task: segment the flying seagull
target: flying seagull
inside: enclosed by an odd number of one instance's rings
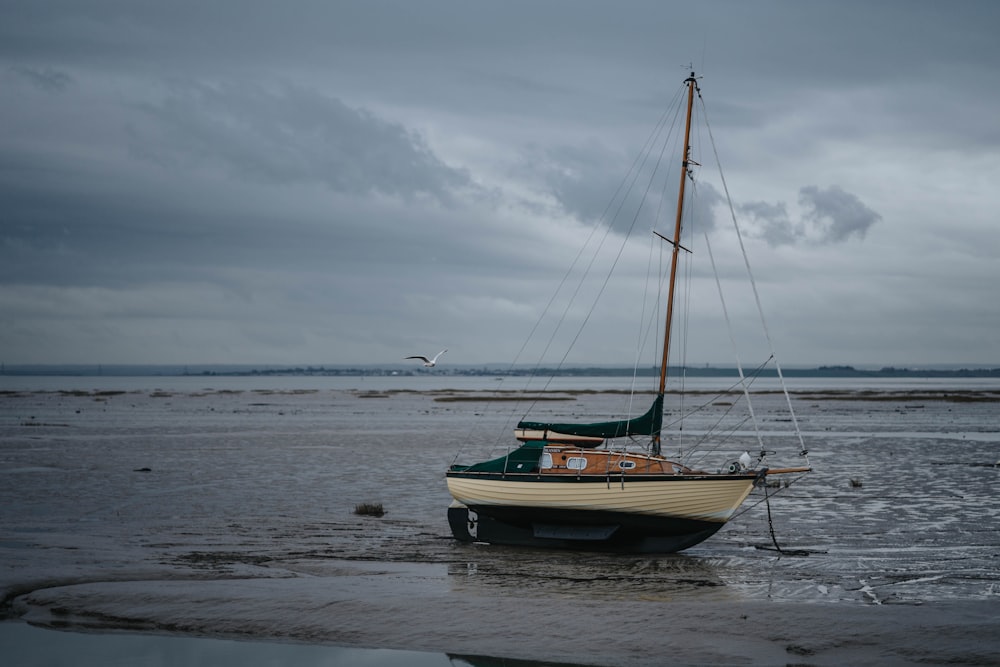
[[[421,355],[417,355],[405,357],[405,359],[417,359],[422,360],[425,367],[435,367],[437,360],[441,355],[447,351],[445,348],[432,358],[430,358]]]

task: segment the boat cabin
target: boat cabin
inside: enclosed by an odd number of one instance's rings
[[[596,450],[558,445],[546,445],[538,462],[539,472],[545,474],[627,474],[685,474],[693,471],[679,463],[657,456],[640,453],[602,449]]]

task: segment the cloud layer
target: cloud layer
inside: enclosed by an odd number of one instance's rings
[[[992,290],[1000,274],[994,257],[1000,137],[992,112],[1000,102],[1000,90],[990,84],[1000,63],[992,27],[1000,23],[1000,7],[991,2],[755,3],[716,1],[685,9],[660,2],[475,4],[434,0],[421,3],[274,3],[12,2],[0,27],[0,343],[5,363],[219,363],[308,364],[392,363],[409,354],[448,347],[450,363],[500,363],[513,358],[587,238],[601,239],[627,281],[581,341],[576,361],[633,362],[635,339],[622,341],[620,322],[641,310],[642,277],[659,259],[620,241],[629,230],[640,240],[653,228],[671,235],[678,173],[667,156],[653,178],[634,168],[642,148],[675,157],[679,117],[663,117],[694,60],[705,99],[691,149],[697,172],[688,212],[706,237],[724,268],[743,264],[725,236],[736,214],[785,362],[902,365],[1000,363]],[[685,351],[690,363],[721,363],[730,358],[726,336],[693,337]],[[647,193],[642,210],[617,206],[616,192]],[[715,280],[698,273],[692,298],[711,298]],[[585,317],[589,294],[565,312],[577,323]],[[734,298],[734,312],[751,301]]]

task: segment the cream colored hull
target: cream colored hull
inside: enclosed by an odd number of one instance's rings
[[[506,479],[481,479],[466,477],[447,477],[447,484],[452,497],[464,505],[481,507],[534,508],[549,510],[575,510],[585,512],[613,512],[666,518],[725,523],[739,507],[753,488],[754,479],[749,477],[694,478],[653,480],[569,481],[535,481],[538,475],[508,475]]]

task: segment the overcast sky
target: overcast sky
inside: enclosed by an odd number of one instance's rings
[[[512,361],[658,119],[694,65],[776,351],[783,364],[926,365],[1000,364],[1000,186],[1000,3],[989,0],[848,2],[475,1],[163,1],[0,1],[0,362],[17,363],[326,364],[398,363],[403,356],[450,350],[441,361],[460,364]],[[622,321],[594,317],[594,330],[572,361],[631,364],[637,335]],[[733,355],[726,336],[692,336],[684,357],[691,363],[727,363]],[[697,175],[717,232],[729,224],[718,171]],[[639,286],[632,307],[627,291],[612,293],[622,315],[641,310]],[[645,272],[645,249],[624,256]]]

